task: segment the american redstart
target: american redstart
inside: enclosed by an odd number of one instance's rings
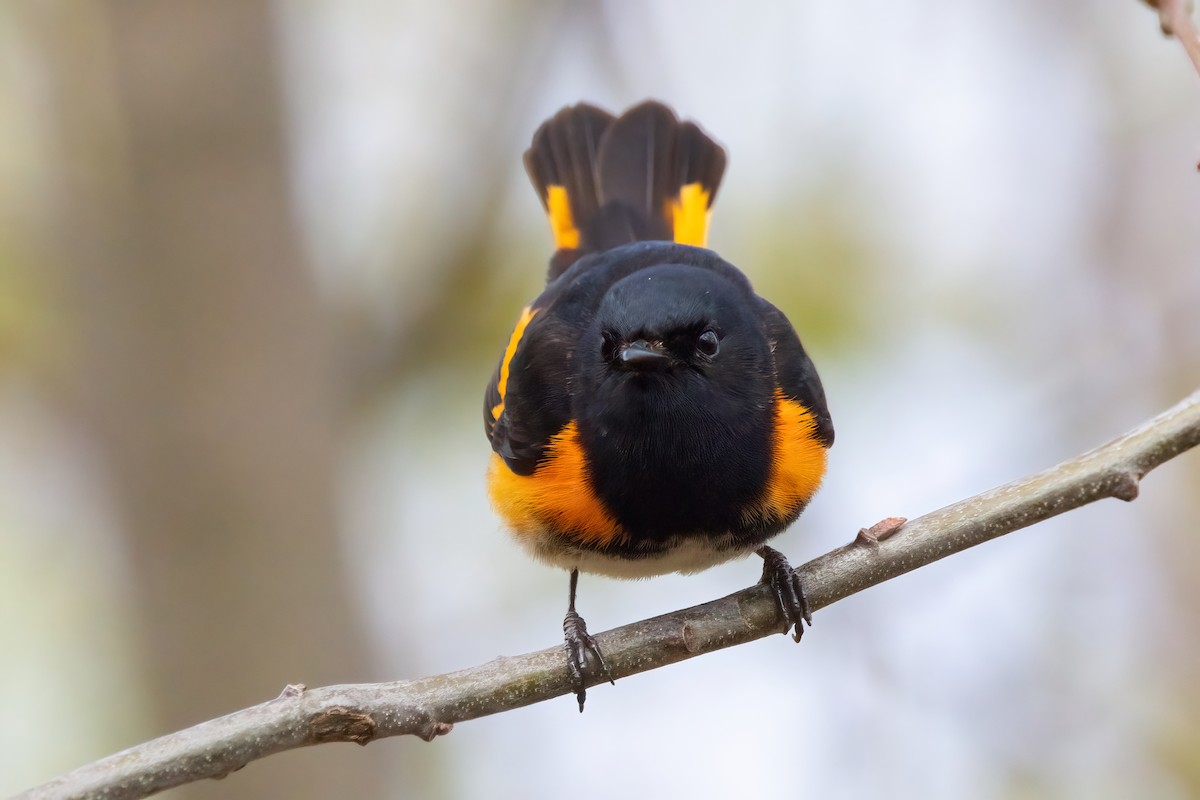
[[[491,501],[518,541],[537,559],[570,570],[569,606],[564,622],[568,666],[581,712],[588,678],[608,673],[601,653],[574,606],[579,571],[628,578],[695,572],[755,552],[764,559],[763,581],[773,588],[781,613],[797,642],[811,618],[802,586],[784,556],[764,544],[797,518],[821,483],[834,433],[819,375],[784,313],[755,294],[744,273],[705,247],[710,210],[726,166],[726,152],[694,124],[680,121],[667,106],[646,101],[617,117],[587,103],[565,108],[538,128],[523,161],[549,217],[555,247],[544,291],[522,311],[485,394],[484,421],[493,452],[488,478]]]

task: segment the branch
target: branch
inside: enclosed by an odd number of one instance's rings
[[[454,723],[499,713],[572,692],[561,645],[537,652],[498,660],[458,672],[410,681],[336,686],[307,690],[302,685],[288,686],[278,698],[134,747],[85,766],[13,798],[138,798],[203,778],[219,778],[270,754],[324,742],[349,741],[364,745],[378,738],[409,734],[428,740],[450,732]],[[1131,501],[1137,497],[1140,479],[1153,468],[1200,443],[1200,394],[1199,390],[1172,409],[1108,444],[1057,466],[907,522],[888,521],[860,533],[856,540],[798,568],[814,610],[923,565],[1050,517],[1106,497]],[[628,625],[597,635],[614,678],[621,678],[785,630],[769,591],[759,585],[702,605]]]
[[[1161,29],[1165,35],[1173,36],[1179,40],[1196,69],[1200,74],[1200,35],[1192,19],[1191,0],[1145,0],[1146,3],[1158,11]]]

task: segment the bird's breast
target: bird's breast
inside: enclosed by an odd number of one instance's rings
[[[520,542],[541,560],[619,576],[636,576],[702,569],[752,550],[791,523],[816,491],[825,470],[825,449],[816,438],[812,415],[801,404],[777,394],[760,412],[744,412],[736,422],[678,409],[671,415],[644,409],[635,414],[596,413],[572,420],[550,440],[545,456],[531,475],[517,475],[495,454],[488,474],[492,502]],[[610,562],[632,562],[614,567]]]

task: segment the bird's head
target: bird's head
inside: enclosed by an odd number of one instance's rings
[[[737,398],[761,384],[771,373],[770,352],[754,310],[755,296],[744,286],[712,271],[688,265],[665,264],[640,270],[611,285],[595,316],[590,345],[601,386],[626,391],[682,386],[701,393],[719,386]]]

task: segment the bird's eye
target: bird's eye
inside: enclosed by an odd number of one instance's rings
[[[719,352],[720,346],[720,341],[718,336],[715,331],[710,329],[705,331],[698,337],[696,347],[698,353],[708,358],[712,358]]]
[[[601,356],[605,361],[610,362],[614,359],[619,338],[616,334],[610,331],[604,331],[602,335]]]

